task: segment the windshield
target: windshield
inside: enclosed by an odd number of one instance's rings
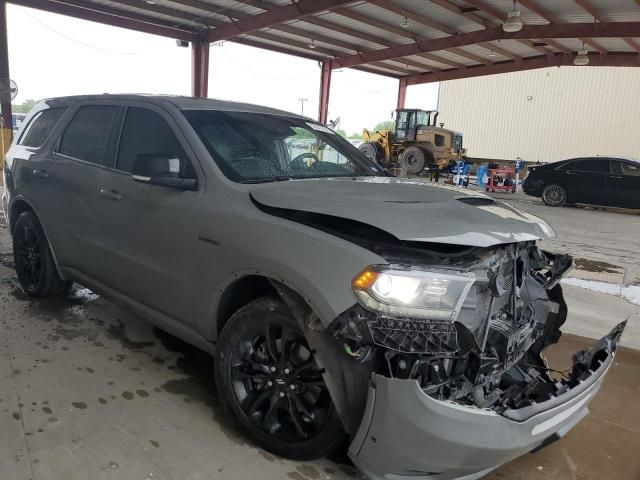
[[[234,181],[249,183],[304,178],[371,176],[384,175],[383,169],[362,154],[348,142],[326,127],[314,122],[291,117],[254,113],[205,110],[184,110],[184,114],[224,174]]]

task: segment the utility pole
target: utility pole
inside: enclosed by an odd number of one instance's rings
[[[299,98],[298,100],[301,104],[301,115],[305,116],[304,115],[304,103],[308,101],[308,99],[306,98]]]

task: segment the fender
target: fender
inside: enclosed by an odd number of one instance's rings
[[[21,202],[25,203],[37,218],[45,234],[45,236],[58,275],[64,280],[72,280],[69,277],[61,267],[54,247],[50,240],[47,230],[47,227],[39,213],[39,209],[31,202],[26,199],[21,195],[17,195],[10,199],[7,210],[8,216],[7,220],[10,227],[10,232],[13,237],[13,227],[17,218],[14,219],[12,213],[16,203]]]

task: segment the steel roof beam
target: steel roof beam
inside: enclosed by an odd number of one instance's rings
[[[360,46],[331,37],[305,31],[290,24],[285,24],[272,27],[267,30],[284,32],[299,37],[323,43],[333,47],[337,47],[355,52],[364,51]],[[225,16],[233,21],[251,16],[252,15],[212,3],[195,2],[192,0],[171,0],[172,3],[182,4],[206,12]],[[248,34],[252,37],[265,38],[274,42],[280,41],[285,44],[295,46],[302,49],[315,50],[332,57],[344,55],[343,51],[329,50],[319,44],[314,48],[309,48],[309,43],[303,44],[296,40],[285,37],[277,37],[266,30]],[[438,71],[439,69],[432,66],[406,59],[398,62],[422,71]],[[384,68],[405,74],[411,70],[405,69],[399,70],[397,66],[392,64],[387,64]],[[216,20],[209,19],[209,24],[217,27],[224,23]],[[261,2],[261,9],[267,9],[276,8]]]
[[[466,71],[451,70],[405,77],[407,84],[412,85],[452,80],[457,79],[505,73],[566,65],[572,65],[572,57],[561,53],[557,53],[551,56],[541,56],[526,58],[519,62],[509,61],[497,63],[490,66],[478,66],[468,67]],[[632,67],[640,67],[640,56],[635,53],[628,53],[610,53],[605,56],[593,53],[589,54],[590,61],[589,66]]]
[[[394,3],[390,0],[371,0],[372,3],[384,9],[406,17],[407,18],[450,35],[456,35],[462,33],[455,29],[424,16]],[[492,44],[482,44],[480,46],[488,50],[499,53],[504,56],[516,60],[520,60],[519,56],[500,47]],[[459,49],[450,49],[451,53],[474,60],[479,63],[484,64],[492,63],[491,59],[486,59]]]
[[[416,41],[426,41],[430,39],[417,35],[411,31],[396,27],[389,24],[347,9],[342,8],[340,9],[332,9],[333,12],[362,23],[369,26],[373,26],[397,35]],[[476,56],[472,57],[467,57],[466,53],[458,48],[456,55],[476,61],[480,58]],[[486,64],[491,63],[491,60],[483,59],[480,63]]]
[[[479,15],[474,12],[465,10],[448,0],[432,0],[432,2],[456,14],[467,18],[488,29],[495,28],[501,28],[501,24],[497,24],[493,21]],[[493,6],[482,0],[470,0],[466,1],[473,6],[479,11],[481,11],[503,22],[506,19],[507,15],[501,12]],[[536,46],[531,40],[519,39],[518,43],[548,55],[552,52],[541,46]]]
[[[71,17],[151,34],[188,41],[192,41],[198,37],[198,32],[170,25],[160,20],[135,14],[134,12],[117,11],[101,5],[90,6],[85,2],[81,3],[72,1],[42,0],[8,0],[9,3],[59,14]]]
[[[562,23],[561,19],[554,15],[538,4],[533,0],[519,0],[521,5],[522,5],[526,8],[552,24],[558,24]],[[606,49],[600,45],[596,42],[588,38],[582,37],[575,37],[582,41],[585,45],[589,45],[597,51],[603,54],[607,53]]]
[[[338,32],[359,39],[387,47],[398,45],[397,43],[391,42],[386,39],[363,32],[332,23],[317,16],[309,16],[299,21],[320,27],[333,32]],[[400,63],[419,68],[435,71],[439,71],[441,69],[430,64],[424,64],[403,58],[393,59]],[[433,62],[437,62],[444,65],[452,66],[456,68],[464,68],[464,65],[433,55],[428,56],[420,55],[419,56]],[[265,10],[275,8],[275,5],[267,3],[265,0],[234,0],[234,1],[250,5]],[[318,39],[318,34],[311,32],[307,32],[307,38],[313,38]],[[361,52],[370,50],[359,47],[354,51]],[[336,40],[334,40],[334,44],[338,45]],[[472,58],[470,54],[465,56]],[[277,27],[282,30],[282,27]]]
[[[268,10],[263,13],[246,17],[238,20],[234,22],[226,23],[207,33],[207,39],[212,42],[224,40],[229,40],[235,37],[304,17],[330,9],[352,3],[355,0],[298,0],[295,2],[273,8]]]
[[[500,29],[483,30],[444,38],[419,41],[412,44],[404,45],[353,55],[346,56],[332,60],[332,68],[347,67],[368,63],[372,61],[380,61],[394,58],[431,52],[496,40],[542,38],[618,37],[624,37],[632,35],[640,30],[640,22],[617,22],[615,23],[584,23],[533,25],[528,25],[518,32],[508,33]]]
[[[591,15],[598,21],[602,23],[607,22],[607,19],[601,15],[599,11],[591,4],[589,0],[574,0],[576,4],[582,8],[586,11]],[[640,44],[634,39],[630,37],[626,37],[622,39],[632,48],[639,52],[640,52]]]
[[[501,11],[497,8],[483,0],[468,0],[469,3],[479,10],[503,23],[507,18],[507,14]],[[569,54],[574,53],[569,49],[552,39],[546,39],[544,43],[562,52]],[[540,47],[535,45],[533,41],[519,41],[524,45],[537,50],[546,55],[550,52],[543,47]],[[498,24],[494,24],[496,29],[502,27]]]

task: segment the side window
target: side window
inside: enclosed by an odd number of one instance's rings
[[[436,146],[441,147],[445,145],[445,136],[439,134],[435,134],[435,137],[434,142]]]
[[[66,108],[51,108],[37,113],[25,129],[18,143],[20,145],[31,147],[38,147],[42,146],[50,133],[66,110]]]
[[[58,150],[60,154],[101,165],[109,165],[112,161],[106,153],[108,144],[109,133],[116,118],[117,106],[93,105],[80,107],[68,125],[62,136]]]
[[[130,173],[133,169],[134,164],[137,159],[148,159],[152,157],[160,157],[169,159],[169,165],[172,173],[178,174],[180,178],[196,179],[195,172],[174,132],[166,121],[158,113],[144,108],[130,107],[127,111],[121,135],[116,165],[117,169]]]
[[[590,159],[585,159],[578,161],[572,169],[587,172],[605,173],[609,173],[609,159],[600,159],[592,158]]]
[[[612,160],[611,163],[611,172],[615,174],[622,175],[624,174],[624,166],[623,162],[616,160]]]
[[[573,160],[575,161],[570,161],[566,163],[563,164],[556,169],[560,170],[570,170],[574,169],[579,160]]]
[[[640,177],[640,164],[636,164],[625,162],[615,162],[615,160],[613,164],[618,163],[620,167],[621,173],[627,176],[633,176]]]

